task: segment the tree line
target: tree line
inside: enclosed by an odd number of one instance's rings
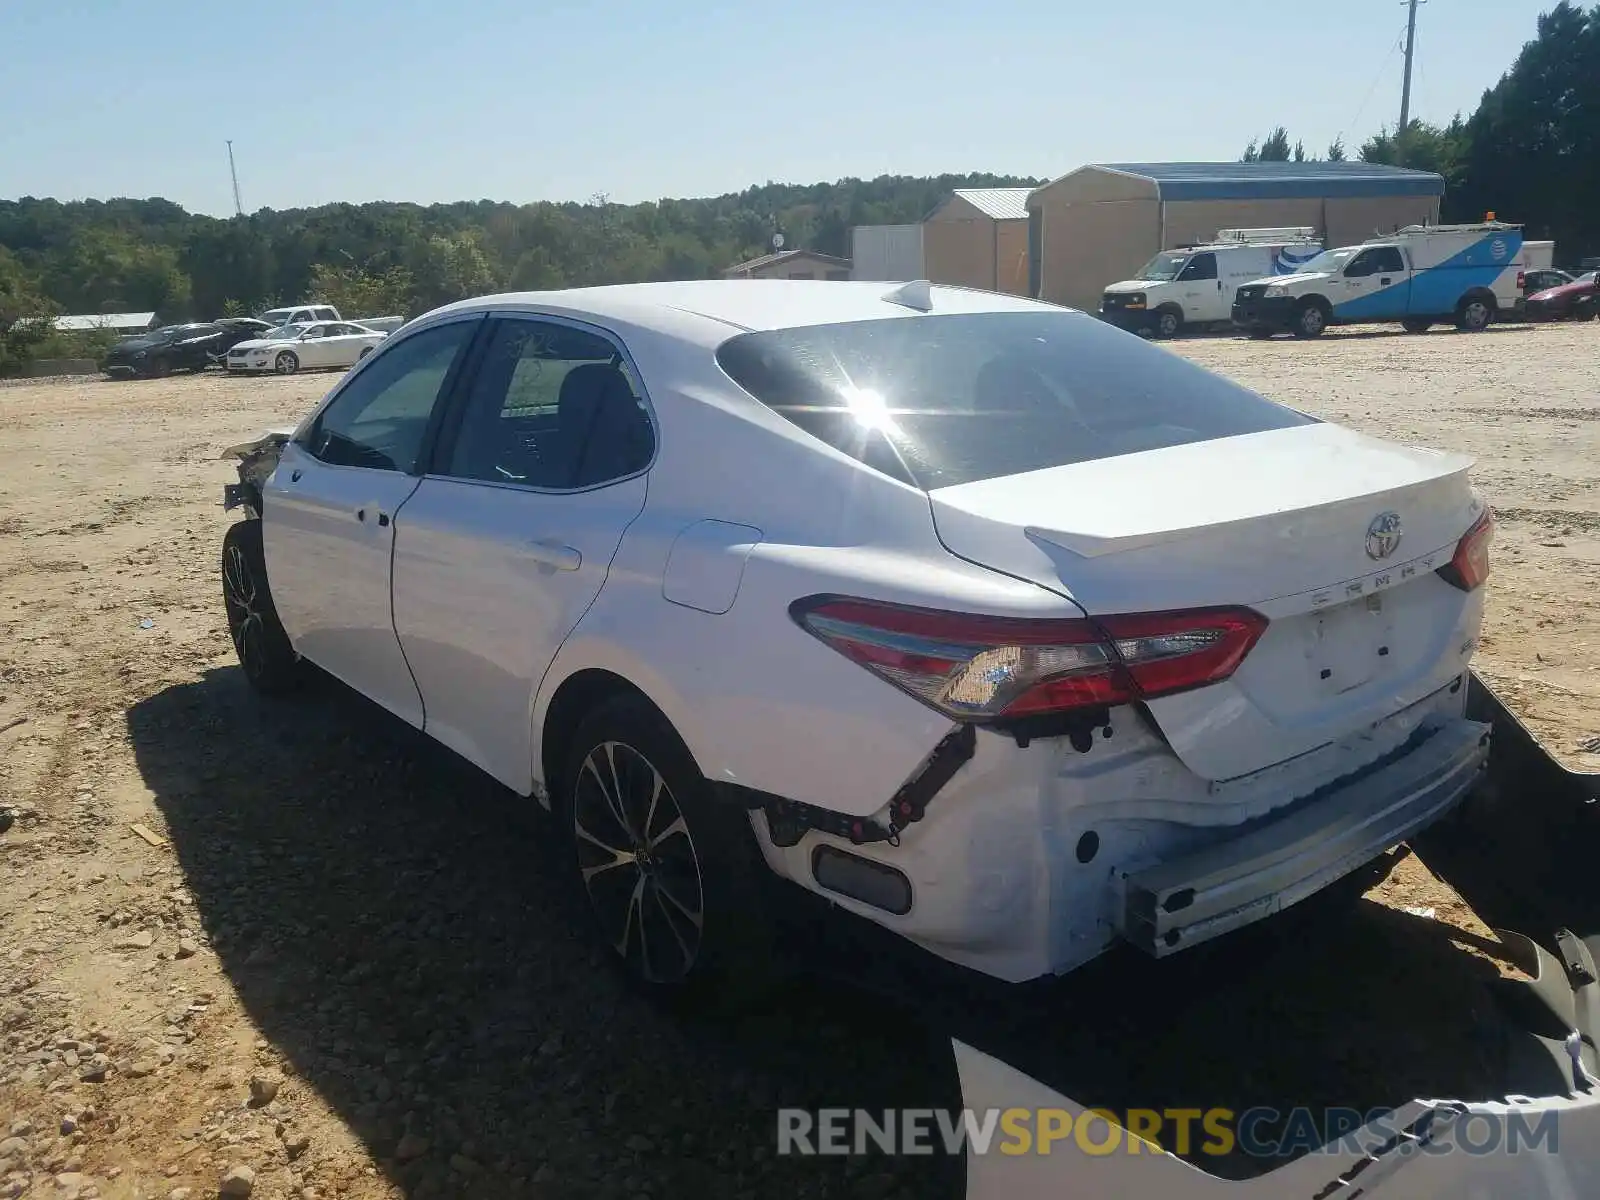
[[[413,315],[460,298],[502,290],[532,290],[621,282],[711,277],[730,265],[769,251],[776,233],[788,245],[848,257],[853,225],[920,222],[953,188],[1036,186],[1037,178],[977,173],[928,177],[887,176],[808,185],[769,184],[718,197],[621,204],[599,195],[584,203],[333,204],[225,219],[190,213],[164,198],[61,202],[51,199],[0,200],[0,365],[25,353],[23,340],[43,337],[40,323],[16,320],[36,314],[155,311],[163,321],[245,314],[311,297],[334,304],[349,315]]]
[[[1508,71],[1484,94],[1475,112],[1440,125],[1413,119],[1405,129],[1383,129],[1360,146],[1359,159],[1439,173],[1445,181],[1441,220],[1476,221],[1492,210],[1501,219],[1524,223],[1527,237],[1555,239],[1559,259],[1571,263],[1600,253],[1600,5],[1588,10],[1564,0],[1538,19],[1536,37],[1524,45]],[[1241,158],[1246,161],[1304,161],[1307,157],[1302,142],[1291,143],[1288,131],[1280,125],[1263,138],[1250,141]],[[1330,161],[1344,158],[1343,142],[1336,141],[1325,155]]]
[[[37,349],[43,325],[22,318],[65,312],[154,311],[166,321],[250,312],[314,296],[354,315],[412,314],[476,293],[707,276],[768,249],[776,233],[789,245],[847,257],[854,225],[918,222],[956,187],[1035,186],[1042,179],[984,174],[925,177],[887,176],[808,185],[768,184],[717,197],[620,204],[599,195],[584,203],[333,204],[222,219],[191,213],[165,199],[58,202],[47,198],[0,201],[0,371]],[[1600,253],[1600,6],[1587,10],[1564,0],[1538,19],[1537,33],[1471,114],[1441,126],[1413,120],[1405,130],[1382,130],[1359,146],[1360,159],[1437,171],[1445,180],[1444,220],[1478,220],[1487,210],[1526,225],[1529,237],[1554,238],[1562,261]],[[1245,148],[1246,160],[1306,160],[1315,157],[1281,125]],[[1344,142],[1336,141],[1319,157],[1344,159]]]

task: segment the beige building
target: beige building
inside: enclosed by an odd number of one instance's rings
[[[1330,247],[1353,243],[1406,225],[1437,221],[1444,182],[1437,174],[1359,162],[1110,164],[1084,166],[1034,190],[1028,197],[1030,293],[1053,302],[1095,310],[1105,285],[1130,278],[1160,250],[1211,239],[1222,229],[1260,227],[1314,227]]]
[[[955,189],[923,222],[922,244],[926,278],[933,283],[951,284],[1020,295],[1029,295],[1027,199],[1032,188]]]
[[[809,250],[795,249],[768,254],[732,266],[722,272],[723,278],[802,279],[849,280],[851,265],[850,260]]]

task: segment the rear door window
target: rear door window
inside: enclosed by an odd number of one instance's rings
[[[575,490],[600,485],[635,474],[649,464],[654,448],[653,427],[619,350],[606,336],[559,323],[510,317],[497,320],[478,365],[462,412],[460,426],[439,453],[438,473],[458,478],[552,490]]]
[[[1254,392],[1082,313],[1043,311],[918,316],[740,334],[717,349],[720,367],[747,393],[810,434],[865,464],[924,490],[1103,458],[1311,423],[1314,419],[1267,400]]]

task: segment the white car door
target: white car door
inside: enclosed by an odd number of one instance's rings
[[[427,327],[387,348],[388,352],[342,385],[286,449],[264,490],[263,531],[268,577],[277,611],[296,651],[411,724],[422,725],[422,704],[395,634],[390,597],[394,520],[418,484],[417,466],[436,405],[445,397],[481,316],[470,318]]]
[[[333,326],[325,323],[318,323],[312,325],[303,332],[300,353],[303,368],[325,368],[337,365],[336,342],[332,336]]]
[[[597,330],[553,318],[495,317],[459,402],[449,413],[430,469],[396,521],[393,591],[395,628],[424,701],[427,731],[513,789],[527,795],[533,778],[531,714],[534,697],[554,655],[601,588],[623,532],[642,510],[656,437],[650,415],[629,381],[619,343]]]
[[[1396,320],[1407,315],[1410,287],[1410,277],[1401,250],[1393,245],[1366,248],[1352,258],[1334,282],[1334,316],[1343,321],[1369,321]]]
[[[357,325],[329,325],[331,332],[325,340],[330,354],[330,366],[354,366],[362,357],[362,352],[378,344],[379,339]]]
[[[355,363],[359,353],[358,339],[354,328],[341,323],[331,323],[324,326],[324,334],[317,345],[322,366],[345,368]]]

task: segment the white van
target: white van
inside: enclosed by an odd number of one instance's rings
[[[1161,251],[1141,271],[1138,278],[1112,284],[1105,290],[1100,309],[1101,318],[1131,331],[1160,338],[1171,338],[1187,327],[1202,327],[1231,320],[1234,295],[1241,284],[1266,275],[1291,274],[1323,251],[1323,244],[1312,227],[1221,230],[1212,242]]]

